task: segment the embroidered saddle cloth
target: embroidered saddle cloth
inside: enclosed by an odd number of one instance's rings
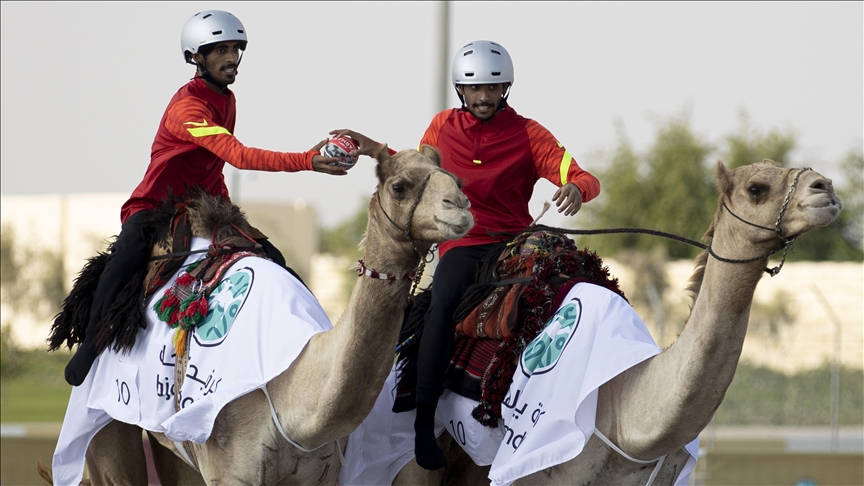
[[[259,388],[288,368],[297,357],[311,337],[332,327],[328,317],[316,299],[301,282],[271,260],[255,257],[243,258],[226,271],[207,297],[208,313],[203,322],[190,332],[187,367],[183,384],[178,390],[174,385],[176,359],[173,342],[174,330],[157,317],[152,305],[172,284],[185,267],[201,259],[201,254],[187,256],[180,269],[150,296],[146,304],[147,327],[138,331],[135,344],[127,354],[107,349],[100,354],[82,385],[73,388],[53,460],[54,484],[78,484],[83,475],[85,452],[94,435],[113,419],[132,424],[150,431],[164,433],[170,440],[203,443],[209,436],[219,411],[234,399]],[[208,249],[210,240],[194,237],[191,241],[191,250]],[[175,413],[175,394],[181,408]]]
[[[496,427],[501,416],[501,403],[511,382],[516,362],[528,343],[537,336],[568,290],[577,282],[591,282],[625,297],[596,252],[578,248],[566,235],[544,231],[524,232],[509,242],[500,254],[490,255],[494,262],[484,265],[489,275],[481,273],[476,284],[466,291],[466,300],[456,313],[455,350],[445,377],[445,388],[465,397],[479,402],[474,411],[474,418],[485,426]],[[416,377],[415,356],[409,352],[401,356],[399,383],[394,411],[412,410]]]

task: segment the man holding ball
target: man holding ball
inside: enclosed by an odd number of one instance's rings
[[[278,152],[244,146],[233,134],[236,117],[236,99],[229,86],[235,82],[242,54],[247,45],[247,30],[233,14],[224,11],[209,10],[197,13],[186,22],[181,34],[181,51],[186,62],[197,67],[194,77],[173,96],[160,122],[151,150],[151,161],[142,180],[121,209],[121,231],[114,243],[95,293],[83,342],[66,367],[65,380],[75,387],[83,382],[101,349],[96,349],[95,340],[104,314],[127,281],[146,261],[150,251],[151,237],[141,228],[149,212],[171,193],[181,197],[189,187],[200,186],[208,193],[230,199],[222,171],[226,162],[239,169],[290,172],[310,170],[332,175],[345,175],[348,169],[335,157],[323,156],[319,152],[328,141],[324,140],[305,152]],[[263,246],[271,260],[285,268],[284,256],[265,237],[256,241]],[[372,147],[362,146],[360,153],[371,155]]]

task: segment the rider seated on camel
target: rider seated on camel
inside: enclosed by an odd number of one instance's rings
[[[575,215],[583,203],[594,199],[601,191],[597,178],[581,168],[564,147],[548,130],[535,121],[518,115],[508,103],[509,90],[514,80],[514,69],[509,53],[498,42],[476,41],[466,45],[457,52],[452,67],[452,82],[462,103],[461,108],[447,109],[434,116],[420,143],[437,147],[441,154],[441,167],[460,178],[476,225],[461,239],[443,242],[438,248],[440,259],[434,273],[431,297],[418,345],[416,391],[415,454],[417,464],[426,469],[435,470],[445,466],[445,457],[436,443],[435,430],[435,413],[444,382],[444,375],[454,348],[454,315],[466,290],[475,282],[479,264],[495,246],[523,231],[533,223],[528,206],[535,184],[541,177],[560,187],[552,197],[560,213],[569,216]]]
[[[236,102],[234,93],[227,87],[235,82],[243,51],[247,44],[247,32],[240,20],[230,13],[216,10],[198,12],[185,23],[181,35],[181,51],[186,62],[196,66],[195,76],[173,96],[160,122],[151,150],[151,160],[143,179],[121,208],[121,231],[111,246],[111,252],[95,292],[83,341],[65,369],[65,380],[76,387],[83,382],[101,349],[97,349],[95,339],[106,311],[130,276],[145,263],[150,251],[151,239],[142,227],[148,213],[169,195],[182,197],[189,188],[200,186],[208,193],[230,199],[222,171],[226,162],[239,169],[292,172],[308,170],[334,175],[346,175],[346,168],[332,164],[338,159],[320,155],[319,151],[326,139],[305,152],[278,152],[244,146],[233,134],[236,120]],[[284,256],[262,235],[256,238],[271,260],[285,267]],[[370,140],[363,136],[359,149],[351,154],[374,155]]]
[[[496,245],[525,230],[532,222],[528,205],[536,182],[542,177],[559,187],[552,198],[561,214],[575,216],[583,203],[593,199],[600,193],[600,184],[596,177],[581,168],[562,144],[544,127],[537,122],[517,114],[507,102],[514,75],[512,60],[504,47],[497,43],[483,40],[467,44],[457,52],[452,65],[452,82],[463,106],[442,111],[433,118],[420,143],[435,146],[441,152],[441,167],[459,177],[470,202],[475,225],[463,238],[444,242],[438,247],[439,261],[434,273],[431,297],[418,347],[416,392],[415,451],[417,463],[425,469],[436,470],[446,466],[445,457],[436,443],[434,428],[437,403],[443,390],[444,378],[454,347],[454,315],[466,290],[475,282],[479,264]],[[361,141],[361,146],[377,145],[359,134],[346,130],[339,132]]]

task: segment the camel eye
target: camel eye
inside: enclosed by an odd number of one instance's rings
[[[763,193],[765,189],[762,185],[756,184],[755,184],[748,187],[747,191],[750,196],[754,198],[758,197],[763,194]]]
[[[393,192],[395,196],[399,197],[403,195],[405,195],[404,194],[406,190],[405,186],[400,182],[395,182],[397,183],[393,183],[391,187]]]

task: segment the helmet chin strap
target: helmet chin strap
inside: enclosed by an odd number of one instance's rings
[[[507,106],[507,95],[501,97],[501,99],[497,107],[495,114],[496,115],[501,111]],[[462,105],[461,109],[469,111],[473,117],[473,113],[469,110],[465,102],[464,98],[460,93],[459,97]],[[457,92],[458,95],[458,89]]]
[[[220,91],[224,91],[227,85],[222,83],[215,79],[207,69],[202,67],[199,76],[200,77],[216,86]]]
[[[508,83],[507,88],[500,101],[496,113],[501,111],[505,107],[507,106],[507,101],[509,97],[509,92],[512,87],[512,83]],[[461,103],[463,109],[467,109],[464,96],[455,85],[454,88]]]

